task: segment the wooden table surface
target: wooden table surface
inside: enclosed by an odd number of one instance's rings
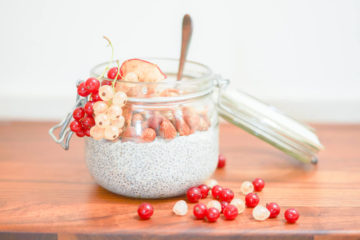
[[[160,239],[208,239],[212,238],[243,239],[360,239],[360,125],[317,125],[319,136],[326,148],[319,156],[318,166],[300,164],[252,136],[233,126],[225,124],[221,126],[221,151],[228,159],[227,166],[223,169],[217,170],[214,177],[222,185],[232,188],[239,197],[244,197],[238,192],[242,181],[260,177],[266,181],[266,187],[260,194],[261,204],[271,201],[277,202],[282,208],[281,215],[276,219],[269,219],[264,222],[255,222],[251,216],[251,210],[247,209],[233,221],[225,221],[222,217],[216,224],[193,220],[191,203],[189,213],[185,217],[174,216],[171,210],[174,203],[183,197],[164,200],[151,200],[156,211],[150,221],[140,221],[135,211],[142,200],[125,198],[111,193],[96,185],[86,169],[82,139],[74,138],[69,151],[65,151],[52,141],[47,132],[52,123],[6,122],[0,122],[0,239],[141,239],[145,238]],[[296,224],[285,224],[283,216],[284,208],[296,207],[302,215]]]

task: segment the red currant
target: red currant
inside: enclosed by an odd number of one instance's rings
[[[221,201],[232,202],[230,201],[234,198],[234,194],[232,190],[227,188],[225,188],[220,192],[219,199]]]
[[[195,205],[193,209],[193,213],[197,220],[198,219],[204,219],[207,213],[207,209],[206,205],[202,203],[199,203]]]
[[[219,199],[220,194],[223,189],[221,186],[217,185],[216,185],[212,188],[211,192],[212,190],[212,194],[213,198],[218,199]]]
[[[82,124],[85,129],[89,129],[96,124],[95,123],[93,116],[92,118],[92,116],[88,116],[86,117],[82,120]]]
[[[94,93],[98,92],[99,86],[100,88],[100,81],[95,78],[88,78],[85,83],[86,87],[90,93]]]
[[[103,80],[101,84],[101,86],[107,85],[112,86],[112,82],[108,80]]]
[[[76,108],[73,112],[73,118],[78,121],[79,121],[84,117],[85,113],[84,109],[80,107]]]
[[[85,135],[85,129],[82,128],[76,132],[76,135],[79,137],[84,137]]]
[[[85,113],[89,116],[92,116],[93,114],[93,106],[95,102],[91,101],[89,101],[85,104],[84,109]]]
[[[228,207],[227,205],[223,211],[224,216],[226,220],[234,220],[238,215],[239,214],[238,211],[237,207],[236,207],[233,205],[228,205]]]
[[[76,132],[80,131],[82,128],[82,127],[81,123],[75,120],[70,123],[70,127],[71,131]]]
[[[89,128],[85,130],[85,135],[88,137],[92,136],[90,134],[90,128]]]
[[[187,193],[187,197],[189,201],[190,202],[194,203],[198,202],[201,198],[202,197],[201,190],[199,188],[195,187],[190,187],[192,188],[188,189]]]
[[[222,201],[221,204],[221,213],[223,213],[223,210],[226,209],[224,208],[230,204],[231,203],[224,201]]]
[[[216,222],[219,217],[220,217],[220,213],[218,209],[211,207],[213,208],[210,208],[207,210],[206,217],[209,223],[210,222]]]
[[[266,207],[270,212],[270,214],[269,218],[274,218],[278,216],[280,212],[280,208],[278,204],[273,202],[269,203],[268,204],[267,202]]]
[[[288,223],[295,223],[298,219],[300,215],[296,209],[287,209],[284,214],[285,218]]]
[[[246,195],[245,200],[246,206],[252,208],[258,205],[258,204],[260,200],[260,199],[256,193],[250,193]]]
[[[202,184],[197,187],[200,189],[202,196],[203,199],[207,197],[208,195],[208,193],[210,189],[207,185],[203,184]]]
[[[91,96],[92,101],[95,102],[103,100],[101,99],[99,93],[92,93]]]
[[[85,82],[83,82],[79,84],[77,88],[77,91],[80,96],[85,97],[89,95],[90,93],[88,89],[86,87]]]
[[[257,179],[254,179],[252,183],[254,187],[254,190],[258,192],[262,191],[263,187],[264,189],[265,184],[264,180],[260,178],[255,178]]]
[[[110,79],[115,79],[116,76],[118,72],[118,68],[116,67],[111,68],[108,72],[107,75],[107,77]],[[121,79],[120,73],[117,77],[117,80]]]
[[[219,154],[218,159],[218,164],[217,168],[223,168],[226,164],[226,159],[223,155]]]
[[[138,211],[138,214],[141,219],[146,220],[150,218],[153,214],[154,211],[152,205],[148,203],[142,203],[139,207],[137,213]]]

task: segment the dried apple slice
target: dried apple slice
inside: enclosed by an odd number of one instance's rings
[[[124,61],[120,69],[120,73],[123,78],[125,78],[128,73],[135,73],[137,76],[139,81],[142,82],[158,82],[163,80],[166,79],[166,76],[160,69],[157,65],[147,61],[139,59],[130,59],[125,61]]]

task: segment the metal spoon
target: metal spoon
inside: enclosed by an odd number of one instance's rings
[[[186,59],[187,53],[191,38],[192,32],[192,23],[190,15],[186,14],[185,16],[184,14],[182,25],[182,37],[181,52],[179,62],[179,66],[177,76],[177,80],[181,80],[183,73],[184,66]]]

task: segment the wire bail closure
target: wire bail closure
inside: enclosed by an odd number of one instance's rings
[[[50,128],[48,133],[56,143],[60,144],[60,145],[64,150],[68,150],[69,149],[69,145],[71,138],[74,133],[70,130],[69,125],[72,119],[72,112],[78,107],[83,107],[87,101],[87,99],[77,94],[76,97],[76,103],[71,112],[69,112],[63,120],[59,123]],[[59,128],[61,128],[60,132],[58,136],[55,135],[54,131]],[[76,85],[77,86],[84,81],[79,80]]]

